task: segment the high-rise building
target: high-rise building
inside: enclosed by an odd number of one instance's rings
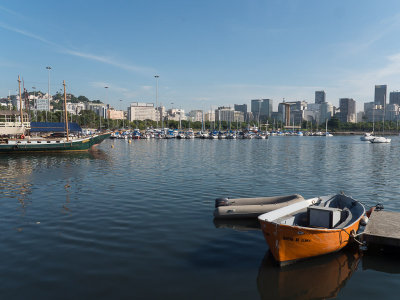
[[[325,91],[321,90],[323,91],[315,91],[315,102],[316,104],[320,104],[326,102],[326,95]]]
[[[254,118],[259,119],[257,118],[262,118],[266,119],[271,117],[272,109],[272,100],[270,99],[253,99],[255,100],[251,100],[251,111],[253,114]]]
[[[396,91],[392,91],[394,92],[390,92],[389,97],[389,104],[396,104],[400,105],[400,92]]]
[[[374,101],[376,105],[381,105],[384,107],[386,104],[387,86],[388,85],[375,85],[375,90]]]
[[[261,104],[262,100],[260,99],[253,99],[255,100],[251,100],[251,111],[253,115],[253,117],[257,119],[260,115],[261,108]]]
[[[326,120],[330,120],[333,114],[333,106],[332,104],[327,102],[324,102],[320,104],[320,114],[319,121],[320,123],[324,123]]]
[[[237,105],[239,104],[234,104],[234,110],[236,111],[240,111],[244,113],[245,114],[247,114],[247,104]]]
[[[226,121],[231,122],[236,121],[234,118],[234,110],[230,107],[224,107],[222,106],[217,108],[219,109],[215,110],[215,121],[217,122],[222,121]]]
[[[356,121],[356,101],[351,98],[342,98],[339,100],[340,110],[339,118],[341,122],[348,122],[355,123]]]

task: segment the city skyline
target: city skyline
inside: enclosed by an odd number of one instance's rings
[[[314,91],[325,90],[327,101],[338,107],[340,98],[351,98],[359,103],[357,110],[362,110],[363,103],[374,101],[374,85],[388,85],[388,93],[400,88],[400,53],[397,49],[400,42],[393,37],[400,31],[400,4],[395,1],[385,1],[385,9],[379,16],[374,12],[382,7],[373,1],[322,3],[318,1],[253,1],[244,3],[227,1],[205,1],[194,6],[180,1],[158,2],[151,4],[135,1],[131,3],[117,2],[112,6],[104,1],[82,3],[72,0],[66,7],[61,3],[53,3],[49,6],[44,2],[35,3],[24,2],[0,4],[0,31],[5,45],[0,58],[1,73],[0,97],[7,97],[9,90],[13,95],[17,87],[16,77],[21,74],[25,81],[25,88],[47,91],[49,74],[52,95],[62,87],[62,80],[66,79],[68,92],[77,96],[84,95],[93,100],[101,99],[120,109],[122,99],[125,108],[133,101],[156,103],[156,83],[154,75],[159,75],[159,102],[168,107],[173,102],[175,107],[182,107],[187,110],[245,103],[249,106],[252,99],[273,99],[275,112],[281,100],[314,102]]]

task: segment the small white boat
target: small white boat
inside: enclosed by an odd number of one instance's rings
[[[391,141],[391,139],[385,137],[379,136],[381,137],[374,137],[374,138],[370,140],[368,140],[372,143],[390,143]]]
[[[373,134],[369,133],[363,133],[365,134],[361,137],[360,138],[361,141],[369,141],[375,138],[375,136]]]

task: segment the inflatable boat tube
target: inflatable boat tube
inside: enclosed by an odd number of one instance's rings
[[[271,197],[267,197],[245,198],[237,198],[233,199],[225,198],[217,198],[215,201],[215,206],[216,208],[222,206],[232,206],[253,205],[272,204],[286,202],[301,199],[299,200],[304,200],[304,199],[301,195],[297,194],[292,194],[294,195],[275,196]]]
[[[304,201],[303,197],[299,195],[292,195],[290,196],[267,197],[263,198],[251,198],[229,199],[230,200],[239,200],[240,205],[218,206],[214,211],[214,217],[217,219],[232,218],[256,218],[260,215],[267,212],[289,205],[297,202]],[[248,204],[252,199],[255,203],[259,202],[261,204]]]

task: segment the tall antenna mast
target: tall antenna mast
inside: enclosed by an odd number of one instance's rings
[[[21,88],[21,83],[20,76],[18,76],[19,90],[19,94],[20,110],[21,126],[23,126],[23,116],[22,103]]]
[[[68,123],[67,112],[66,95],[66,89],[65,80],[63,80],[64,92],[64,106],[65,118],[65,122],[67,138],[67,143],[69,140],[69,134]]]

